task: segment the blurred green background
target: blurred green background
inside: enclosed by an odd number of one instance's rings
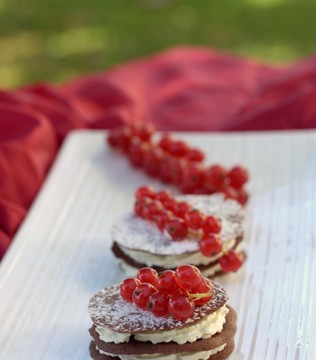
[[[0,0],[0,87],[13,87],[39,81],[62,82],[84,73],[95,72],[129,60],[148,55],[174,45],[183,44],[204,45],[274,64],[283,64],[304,58],[316,51],[316,1],[290,0],[160,0]]]

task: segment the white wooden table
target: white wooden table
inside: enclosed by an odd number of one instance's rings
[[[103,287],[121,280],[124,276],[110,251],[109,227],[118,214],[131,209],[135,187],[151,182],[154,186],[160,184],[148,179],[143,173],[132,169],[124,157],[114,153],[104,145],[104,132],[82,132],[72,133],[64,144],[57,160],[44,186],[0,267],[0,359],[88,359],[90,321],[87,310],[88,300],[92,294]],[[208,162],[220,162],[228,166],[237,163],[245,164],[250,170],[253,178],[249,186],[252,196],[248,209],[245,245],[249,255],[246,265],[237,275],[231,275],[221,278],[230,296],[230,304],[236,308],[239,316],[235,352],[231,359],[297,359],[316,359],[316,132],[269,132],[265,133],[203,134],[185,134],[181,135],[193,145],[201,147],[208,155]]]

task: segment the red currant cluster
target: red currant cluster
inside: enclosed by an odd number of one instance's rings
[[[107,140],[110,146],[115,147],[126,153],[130,161],[133,166],[142,168],[151,176],[160,178],[163,182],[174,184],[179,187],[183,193],[202,194],[224,193],[227,198],[231,198],[236,200],[243,205],[248,201],[248,193],[242,188],[248,180],[248,172],[243,166],[236,166],[228,170],[221,165],[206,166],[202,163],[205,157],[203,152],[198,149],[189,147],[184,141],[175,140],[168,134],[164,134],[156,143],[151,139],[155,129],[150,125],[137,123],[110,130]]]
[[[137,189],[135,196],[136,200],[134,210],[136,215],[146,220],[153,221],[161,231],[166,231],[174,241],[179,241],[189,237],[194,238],[199,240],[199,248],[203,256],[212,257],[218,254],[222,251],[222,242],[219,234],[221,230],[221,220],[216,217],[211,215],[207,216],[202,212],[193,208],[189,203],[182,201],[177,201],[169,191],[164,190],[156,192],[151,186],[144,186]],[[237,271],[243,263],[244,259],[243,254],[239,253],[234,250],[230,250],[222,255],[219,261],[221,267],[224,272]]]
[[[128,302],[132,302],[141,309],[149,311],[158,317],[163,317],[169,314],[178,320],[185,320],[192,316],[196,306],[201,306],[209,302],[213,295],[213,289],[209,280],[201,275],[199,269],[191,265],[181,265],[175,271],[169,270],[164,271],[159,275],[154,269],[146,267],[139,270],[136,278],[126,278],[120,285],[120,293],[123,299]]]

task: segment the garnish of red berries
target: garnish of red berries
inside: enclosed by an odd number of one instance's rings
[[[189,146],[186,142],[174,139],[170,134],[163,134],[157,141],[153,141],[154,129],[152,125],[139,122],[135,122],[110,130],[107,137],[107,141],[110,146],[118,149],[123,153],[125,153],[134,167],[141,168],[150,176],[158,178],[163,182],[175,184],[183,193],[200,194],[224,193],[225,197],[237,200],[240,204],[245,205],[248,199],[248,194],[244,188],[249,179],[249,175],[247,169],[241,165],[237,165],[229,169],[220,164],[209,166],[204,164],[205,154],[200,150]]]
[[[212,299],[213,293],[212,283],[206,278],[201,275],[199,269],[191,265],[181,265],[175,271],[171,270],[167,270],[158,275],[154,269],[148,267],[140,269],[135,278],[129,278],[124,280],[120,285],[120,292],[121,296],[125,301],[134,303],[138,308],[149,311],[154,315],[158,317],[171,315],[174,319],[184,321],[192,316],[196,306],[202,306],[208,303]]]
[[[188,237],[192,237],[200,241],[199,247],[204,256],[212,257],[218,254],[222,249],[222,243],[219,234],[221,230],[221,220],[214,216],[207,216],[202,212],[191,207],[191,205],[183,201],[177,201],[169,191],[160,191],[156,192],[154,188],[149,186],[143,186],[138,188],[135,194],[135,206],[134,208],[135,214],[145,220],[154,222],[161,231],[165,231],[174,241],[180,241]]]

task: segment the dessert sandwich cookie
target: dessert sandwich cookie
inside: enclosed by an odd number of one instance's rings
[[[236,313],[227,303],[228,298],[224,289],[220,284],[201,276],[200,272],[196,267],[189,265],[181,265],[175,271],[167,270],[158,276],[157,272],[150,268],[141,269],[138,273],[136,278],[125,279],[121,284],[117,284],[99,291],[89,301],[89,313],[93,324],[89,331],[92,337],[90,348],[91,357],[96,360],[117,359],[128,360],[149,359],[176,360],[180,359],[197,360],[220,360],[227,359],[234,349],[234,336],[236,332]]]
[[[116,220],[111,229],[111,234],[113,241],[112,251],[119,260],[124,271],[133,277],[139,268],[148,266],[160,271],[167,269],[174,269],[181,264],[186,263],[197,266],[204,276],[211,277],[225,273],[238,270],[244,262],[245,254],[240,250],[243,233],[244,209],[237,201],[225,198],[224,194],[204,195],[184,195],[173,197],[169,191],[160,191],[156,192],[153,188],[145,186],[138,189],[135,194],[135,206],[134,211],[124,214]]]

